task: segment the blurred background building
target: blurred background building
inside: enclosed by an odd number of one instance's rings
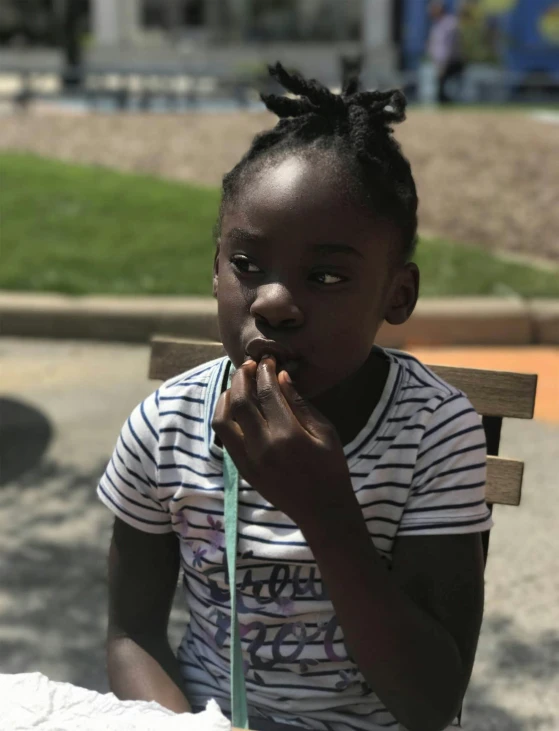
[[[62,76],[65,86],[84,78],[88,70],[154,73],[163,71],[204,76],[220,80],[235,77],[251,80],[262,75],[263,63],[282,58],[289,64],[332,85],[340,84],[344,71],[362,61],[364,84],[385,86],[400,82],[412,100],[433,101],[433,77],[425,57],[430,27],[429,0],[215,0],[0,0],[0,59],[6,72],[28,69],[53,72],[65,66]],[[559,2],[555,0],[444,0],[445,10],[457,18],[466,70],[461,95],[464,101],[503,101],[522,86],[551,93],[559,87]]]

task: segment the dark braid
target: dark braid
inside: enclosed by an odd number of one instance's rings
[[[298,73],[287,71],[280,63],[269,67],[270,73],[287,91],[296,96],[260,95],[266,107],[280,118],[275,127],[256,136],[250,148],[241,160],[223,179],[222,212],[225,206],[238,192],[248,173],[281,156],[308,149],[333,150],[348,165],[362,201],[375,213],[396,224],[402,234],[404,256],[407,261],[413,255],[417,236],[417,194],[410,166],[393,136],[392,124],[405,120],[406,99],[401,91],[360,91],[358,78],[350,79],[341,94],[335,94],[314,79],[306,79]]]

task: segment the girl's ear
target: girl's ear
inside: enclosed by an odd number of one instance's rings
[[[218,287],[218,276],[219,264],[220,242],[218,238],[216,245],[216,249],[214,257],[213,272],[213,297],[217,299]]]
[[[415,308],[418,297],[420,276],[418,266],[414,263],[407,263],[405,266],[400,268],[394,277],[387,300],[384,316],[384,319],[390,324],[397,325],[402,324],[408,320]]]

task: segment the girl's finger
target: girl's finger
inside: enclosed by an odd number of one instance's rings
[[[267,423],[259,407],[259,403],[257,398],[255,377],[257,364],[253,361],[249,361],[233,374],[229,391],[229,406],[231,417],[240,428],[248,445],[257,442],[261,439],[263,430],[267,429]]]
[[[218,401],[212,422],[212,427],[219,438],[222,444],[227,450],[241,473],[244,477],[248,463],[245,445],[245,441],[242,429],[231,417],[230,404],[230,391],[226,390],[220,397]]]
[[[282,394],[296,419],[307,432],[316,439],[322,440],[326,434],[325,433],[330,426],[324,417],[298,393],[293,384],[289,375],[286,371],[282,371],[279,375],[278,379]]]
[[[289,407],[284,398],[280,387],[276,370],[276,362],[274,356],[266,356],[259,363],[256,376],[257,394],[259,404],[264,417],[268,423],[277,426],[292,426],[293,422],[293,416]]]

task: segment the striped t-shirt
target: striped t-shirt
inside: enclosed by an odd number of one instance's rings
[[[175,532],[180,542],[183,583],[191,619],[178,652],[187,697],[195,708],[214,697],[225,712],[229,711],[229,592],[225,564],[223,458],[211,427],[213,412],[227,376],[228,359],[216,360],[169,380],[135,409],[123,428],[113,455],[98,488],[99,497],[118,517],[139,530],[154,533]],[[317,729],[377,731],[400,728],[347,654],[342,633],[309,546],[298,527],[242,480],[239,489],[239,538],[237,558],[237,601],[250,715]],[[445,383],[417,360],[402,352],[385,350],[390,366],[382,397],[361,432],[344,448],[354,490],[374,545],[389,566],[397,535],[466,533],[488,530],[493,525],[484,497],[486,469],[486,446],[481,420],[463,393]]]

